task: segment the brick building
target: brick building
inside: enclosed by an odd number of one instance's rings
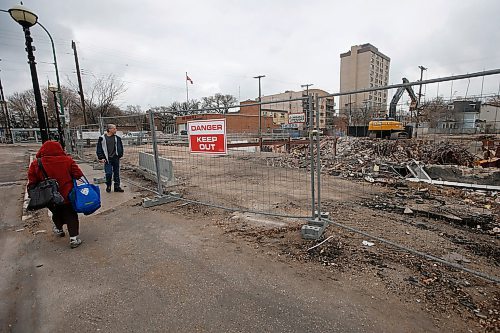
[[[176,117],[176,126],[178,133],[187,129],[187,122],[195,120],[226,119],[227,133],[258,133],[259,126],[258,107],[256,114],[251,114],[254,112],[246,113],[237,112],[235,113],[222,114],[218,113],[214,114],[196,114]],[[262,133],[272,132],[272,130],[280,127],[273,123],[273,117],[269,116],[262,116],[261,120],[262,124]]]

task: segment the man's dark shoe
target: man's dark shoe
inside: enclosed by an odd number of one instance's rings
[[[106,192],[109,193],[111,192],[111,186],[107,186],[106,188]]]
[[[120,187],[116,187],[115,189],[114,187],[114,192],[124,192],[124,190]]]

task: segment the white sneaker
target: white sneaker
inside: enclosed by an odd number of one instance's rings
[[[52,229],[54,234],[55,235],[60,237],[64,237],[65,235],[65,231],[64,233],[63,229],[58,229],[54,224]]]
[[[81,245],[82,244],[82,240],[78,238],[73,238],[75,239],[70,239],[70,246],[71,248],[75,248]]]

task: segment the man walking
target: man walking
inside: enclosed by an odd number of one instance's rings
[[[104,166],[106,178],[106,192],[111,192],[112,178],[114,182],[114,192],[125,192],[120,186],[120,178],[119,174],[120,164],[119,166],[120,159],[123,155],[123,146],[121,138],[116,135],[117,129],[116,125],[108,123],[106,133],[99,137],[96,150],[98,161],[105,163]]]

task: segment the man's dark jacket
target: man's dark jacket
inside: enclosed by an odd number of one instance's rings
[[[99,160],[106,159],[104,160],[109,161],[109,156],[107,151],[107,147],[105,137],[106,133],[99,137],[97,145],[96,153]],[[123,157],[123,153],[124,153],[122,141],[120,137],[114,134],[115,142],[116,157],[120,158]]]

